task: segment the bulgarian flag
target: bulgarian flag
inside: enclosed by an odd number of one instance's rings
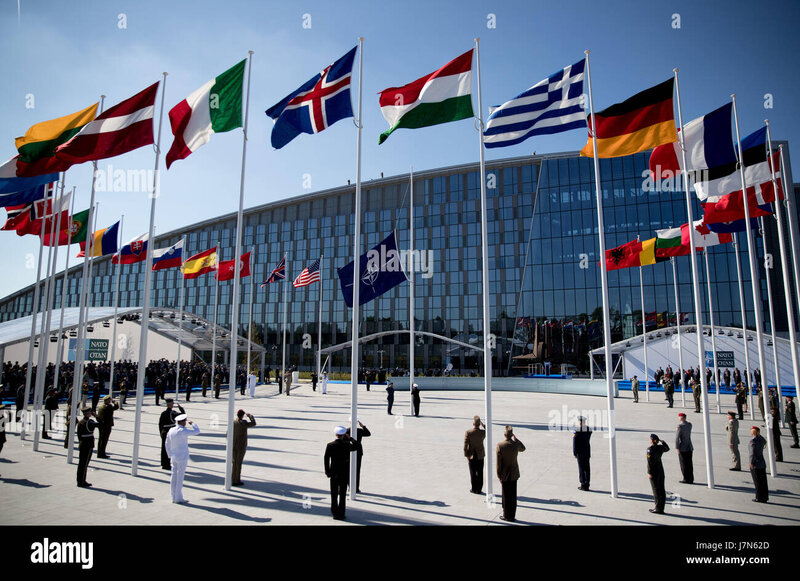
[[[472,58],[473,50],[471,49],[434,72],[402,87],[393,87],[381,91],[379,101],[382,113],[391,127],[380,135],[379,143],[383,143],[393,131],[399,128],[407,128],[414,129],[474,117],[471,99],[472,75]]]
[[[171,147],[166,156],[166,165],[168,169],[175,160],[184,159],[209,141],[212,133],[226,132],[242,126],[242,97],[245,59],[202,86],[173,108],[169,113],[171,128],[175,138]]]
[[[684,245],[682,238],[682,228],[669,228],[656,230],[656,257],[672,257],[689,255],[689,247],[688,243]]]

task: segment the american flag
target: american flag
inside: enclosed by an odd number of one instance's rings
[[[274,269],[270,275],[259,287],[264,288],[266,285],[286,278],[285,273],[285,263],[286,257],[284,256],[278,266]]]
[[[320,280],[320,260],[318,259],[313,263],[304,269],[293,282],[294,287],[304,287]]]

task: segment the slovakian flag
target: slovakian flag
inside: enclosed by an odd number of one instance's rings
[[[185,279],[192,279],[217,270],[217,246],[206,251],[195,255],[186,260],[182,267],[183,275]]]
[[[226,261],[220,261],[216,274],[216,279],[220,281],[233,280],[235,276],[235,260],[230,260]],[[239,272],[240,278],[250,276],[250,257],[251,253],[247,252],[241,256],[239,263]]]
[[[132,240],[121,248],[119,252],[112,257],[112,264],[133,264],[145,261],[147,256],[147,251],[149,234],[146,233]]]
[[[286,257],[284,256],[281,260],[277,267],[272,271],[270,275],[265,281],[260,284],[260,287],[263,288],[268,284],[273,283],[286,278],[285,269]]]
[[[230,131],[242,126],[242,97],[244,73],[246,60],[242,61],[202,86],[170,110],[169,117],[174,140],[166,156],[167,170],[175,160],[184,159],[210,140],[211,134]]]
[[[293,283],[294,288],[298,288],[308,286],[315,282],[319,282],[320,278],[320,260],[318,259],[313,263],[304,269],[296,278]]]
[[[91,242],[91,257],[97,257],[118,253],[119,221],[110,227],[103,229],[94,232]],[[77,256],[82,258],[86,253],[86,245],[89,241],[88,240],[80,243],[81,250]]]
[[[677,136],[674,118],[673,97],[674,77],[666,81],[639,93],[622,102],[595,113],[595,126],[597,141],[597,158],[610,158],[624,156],[644,151],[677,140]],[[587,142],[579,155],[593,158],[592,115],[587,120],[590,134]]]
[[[183,263],[182,259],[183,243],[183,238],[175,244],[165,249],[155,249],[153,252],[153,256],[152,271],[156,271],[165,269],[181,267]]]
[[[62,229],[53,237],[49,231],[44,231],[41,237],[43,246],[63,246],[86,241],[88,230],[89,209],[74,214],[67,220],[62,222]]]
[[[303,85],[266,111],[266,115],[276,121],[270,137],[273,148],[280,149],[302,133],[315,134],[324,130],[338,121],[353,116],[350,91],[354,58],[358,47],[356,46],[343,56],[310,79]]]
[[[44,186],[51,182],[57,181],[59,177],[57,173],[51,173],[25,178],[17,177],[17,161],[19,156],[15,156],[0,166],[0,206],[20,205],[38,199],[31,191]]]
[[[389,236],[365,254],[361,255],[359,262],[359,305],[365,304],[380,296],[396,286],[407,280],[397,247],[396,232],[393,231]],[[340,285],[346,305],[352,309],[353,302],[354,262],[352,261],[338,270]]]
[[[55,154],[58,159],[74,164],[117,156],[141,147],[154,143],[153,131],[154,104],[159,84],[157,82],[134,96],[108,109],[87,124],[70,140],[56,148]]]

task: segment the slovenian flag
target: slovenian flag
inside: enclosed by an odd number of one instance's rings
[[[146,260],[149,234],[145,234],[132,240],[121,248],[119,252],[112,257],[112,264],[135,264]]]
[[[183,238],[179,242],[165,249],[157,249],[153,251],[153,257],[152,270],[154,271],[172,268],[176,268],[182,265]]]

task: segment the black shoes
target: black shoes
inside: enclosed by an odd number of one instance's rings
[[[509,522],[515,522],[516,520],[517,519],[511,518],[507,518],[503,515],[502,514],[499,518],[504,521]]]
[[[82,482],[84,483],[78,483],[77,487],[91,487],[92,485],[93,484],[86,482]]]
[[[231,486],[244,486],[244,483],[242,482],[236,482],[231,484],[233,485]]]
[[[649,509],[649,512],[655,514],[664,514],[664,511],[660,511],[655,509]]]
[[[730,471],[741,471],[741,468],[729,468]]]

